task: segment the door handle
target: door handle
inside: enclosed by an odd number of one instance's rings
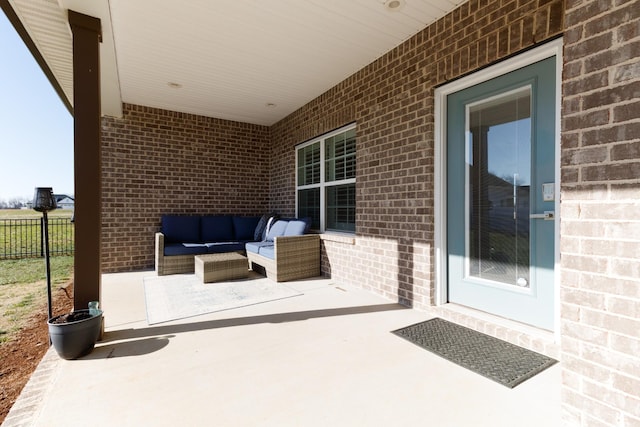
[[[530,214],[530,219],[536,219],[553,220],[555,219],[555,215],[554,211],[544,211],[544,213],[538,214]]]

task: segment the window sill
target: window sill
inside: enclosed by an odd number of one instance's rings
[[[346,233],[330,232],[326,232],[319,235],[321,240],[325,240],[333,242],[341,243],[351,245],[355,244],[355,234]]]

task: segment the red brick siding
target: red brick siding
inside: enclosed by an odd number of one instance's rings
[[[562,0],[504,1],[471,0],[280,122],[271,127],[272,145],[271,208],[289,214],[295,211],[295,145],[351,122],[357,122],[357,190],[356,237],[354,245],[324,240],[322,271],[336,279],[368,289],[416,307],[429,307],[433,297],[433,225],[434,87],[560,34],[563,26],[563,4]]]
[[[584,1],[568,0],[566,7],[565,65],[563,78],[561,255],[562,279],[561,295],[563,388],[564,417],[567,424],[583,426],[623,426],[640,425],[640,262],[640,102],[640,1]]]
[[[357,122],[357,230],[354,238],[323,239],[322,270],[336,280],[362,287],[419,308],[429,307],[433,299],[433,205],[434,87],[564,33],[565,48],[562,103],[561,318],[564,420],[568,425],[640,425],[640,337],[640,267],[638,257],[640,246],[640,147],[639,91],[640,7],[638,0],[471,0],[270,128],[234,123],[126,105],[123,120],[104,119],[104,265],[113,271],[152,266],[152,236],[162,212],[239,211],[256,214],[267,208],[292,216],[295,208],[295,145],[351,122]],[[217,181],[209,165],[190,155],[185,138],[209,153],[210,145],[237,143],[256,175],[244,189],[235,193]],[[179,121],[168,129],[161,127],[172,120]],[[262,149],[271,143],[268,158]],[[228,168],[227,159],[216,164]],[[151,193],[157,200],[145,201]]]
[[[269,165],[268,159],[269,131],[268,127],[228,121],[125,104],[123,119],[105,117],[102,123],[103,199],[102,222],[102,272],[130,271],[154,266],[154,232],[159,231],[161,214],[226,214],[257,215],[268,211]]]

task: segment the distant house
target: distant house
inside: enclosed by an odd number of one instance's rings
[[[73,210],[74,208],[74,198],[70,196],[62,194],[54,194],[56,201],[58,209],[69,209]]]

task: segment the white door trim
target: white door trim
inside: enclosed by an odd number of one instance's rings
[[[554,257],[555,263],[554,287],[555,291],[554,324],[556,341],[559,337],[560,303],[560,241],[560,127],[562,68],[562,60],[563,38],[555,40],[440,87],[435,90],[435,108],[434,112],[435,122],[434,169],[434,211],[435,233],[434,237],[435,273],[435,305],[441,305],[446,304],[448,299],[447,290],[447,243],[446,239],[447,221],[447,194],[446,179],[447,173],[446,142],[446,127],[447,96],[451,94],[550,57],[556,57],[556,115],[555,138],[555,172],[556,176],[555,189],[555,252]]]

